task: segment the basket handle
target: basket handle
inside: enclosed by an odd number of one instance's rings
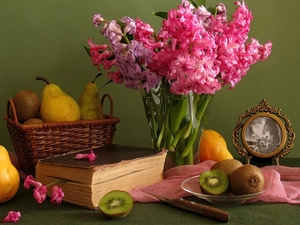
[[[110,112],[109,116],[113,116],[113,101],[111,95],[110,95],[106,93],[102,96],[101,101],[101,105],[103,108],[104,101],[106,97],[109,99],[109,105],[110,103],[109,109],[110,110],[109,114]]]
[[[7,104],[7,118],[12,118],[15,123],[19,123],[17,117],[16,110],[13,100],[10,98],[9,97]]]

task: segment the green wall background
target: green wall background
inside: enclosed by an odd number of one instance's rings
[[[36,81],[35,77],[39,75],[47,77],[50,81],[59,85],[67,93],[78,99],[85,84],[93,78],[98,72],[89,59],[82,46],[87,44],[87,39],[93,37],[99,43],[106,43],[105,39],[99,34],[99,30],[93,26],[91,19],[94,13],[101,13],[106,19],[116,19],[127,15],[133,18],[139,17],[156,28],[160,26],[161,20],[150,14],[155,11],[165,11],[180,4],[181,0],[170,0],[166,1],[156,0],[149,1],[131,0],[112,0],[108,1],[100,0],[51,0],[13,0],[0,2],[0,46],[1,52],[0,75],[0,92],[1,118],[5,117],[7,100],[20,90],[31,89],[40,95],[45,84],[40,81]],[[282,113],[289,117],[296,135],[300,128],[297,117],[300,113],[299,100],[299,86],[298,66],[300,65],[299,46],[300,32],[296,25],[300,23],[300,17],[296,15],[295,9],[300,8],[300,0],[290,0],[286,3],[272,0],[248,0],[246,2],[253,14],[254,19],[251,26],[250,37],[256,37],[262,44],[271,39],[273,43],[273,51],[268,60],[254,65],[249,72],[233,90],[228,90],[225,86],[216,96],[208,128],[215,129],[225,137],[229,149],[235,157],[239,155],[231,142],[231,133],[235,126],[238,117],[248,109],[258,105],[262,99],[266,98],[270,105],[282,109]],[[117,131],[113,143],[150,147],[150,134],[144,113],[141,99],[138,91],[126,89],[122,85],[110,84],[100,90],[101,94],[106,93],[111,94],[114,100],[114,115],[120,118],[121,122],[117,126]],[[0,144],[13,151],[4,119],[0,119]],[[235,7],[233,4],[235,0],[224,0],[230,16]],[[296,138],[295,146],[287,157],[300,157]],[[107,81],[107,77],[103,76],[97,80],[99,87]],[[208,5],[219,3],[215,0],[207,0]]]

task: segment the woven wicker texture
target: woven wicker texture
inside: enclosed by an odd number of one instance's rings
[[[12,99],[9,99],[7,105],[7,114],[5,117],[8,131],[22,170],[29,174],[35,174],[35,166],[38,160],[44,158],[71,152],[73,151],[111,144],[113,142],[113,138],[116,131],[116,124],[120,122],[117,117],[113,117],[113,102],[111,96],[108,94],[104,94],[101,100],[102,107],[106,96],[110,102],[110,114],[106,115],[106,119],[89,121],[66,122],[54,123],[48,123],[28,125],[24,125],[18,122],[16,114],[16,110]]]

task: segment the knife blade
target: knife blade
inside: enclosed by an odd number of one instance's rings
[[[221,210],[217,208],[206,205],[183,199],[184,198],[171,199],[165,198],[165,197],[150,193],[147,193],[150,195],[154,197],[160,201],[163,202],[167,203],[173,206],[202,216],[205,217],[220,221],[221,222],[228,222],[230,217],[230,215],[225,211]]]

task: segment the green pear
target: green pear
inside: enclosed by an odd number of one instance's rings
[[[69,95],[62,91],[58,85],[50,83],[46,78],[42,77],[36,77],[36,80],[43,80],[48,84],[44,88],[42,94],[42,98],[40,108],[40,116],[43,121],[48,122],[67,122],[76,121],[80,120],[80,109],[78,103]]]
[[[102,108],[99,95],[98,88],[95,82],[95,80],[102,74],[100,73],[91,81],[87,83],[79,99],[79,104],[78,102],[81,112],[81,120],[94,120],[105,119],[105,115]]]

